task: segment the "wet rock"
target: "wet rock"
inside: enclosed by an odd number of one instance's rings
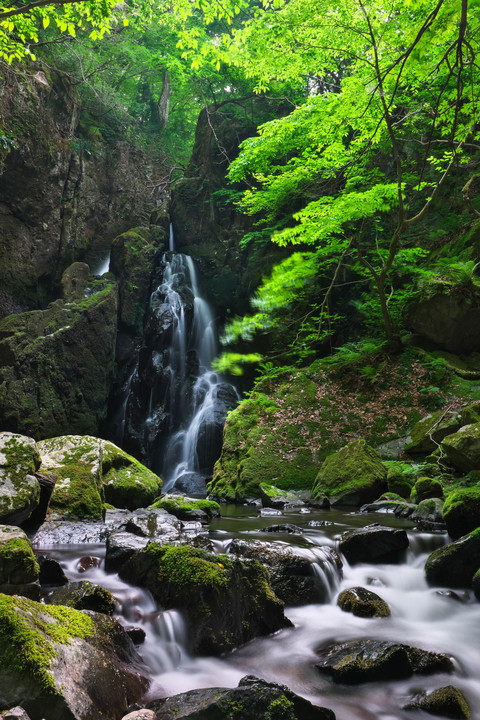
[[[101,440],[101,478],[106,502],[120,508],[125,508],[133,510],[150,506],[160,494],[162,486],[162,482],[160,478],[134,458],[109,441]]]
[[[231,650],[259,635],[265,635],[291,624],[283,614],[283,604],[274,594],[269,584],[267,571],[259,562],[231,559],[224,555],[213,555],[201,549],[188,546],[161,545],[151,542],[145,549],[137,552],[119,569],[120,576],[128,582],[147,588],[158,602],[166,609],[175,608],[183,611],[189,621],[190,629],[189,636],[193,650],[200,654],[217,654]]]
[[[81,612],[71,608],[50,606],[22,598],[0,595],[0,705],[4,707],[20,704],[34,720],[45,718],[49,720],[88,720],[99,717],[120,717],[130,705],[142,696],[148,684],[146,672],[132,643],[117,621],[104,615]]]
[[[389,606],[382,598],[375,593],[362,587],[355,587],[343,591],[339,596],[337,600],[338,605],[344,612],[349,612],[358,617],[372,618],[375,617],[389,617],[391,613]]]
[[[30,598],[38,599],[40,595],[39,574],[39,566],[27,537],[21,529],[12,526],[0,525],[0,592],[9,595],[23,595]]]
[[[457,490],[448,495],[443,508],[443,517],[450,537],[456,539],[474,530],[480,526],[480,487],[471,487]]]
[[[86,572],[86,571],[99,566],[99,562],[98,558],[89,556],[83,556],[78,562],[76,566],[77,571],[81,573]]]
[[[146,708],[142,708],[144,709],[135,710],[129,713],[122,718],[122,720],[156,720],[156,715],[154,711]]]
[[[366,504],[361,506],[360,512],[378,512],[383,513],[385,512],[394,514],[397,517],[410,517],[416,508],[416,505],[405,502],[401,500],[380,500],[373,503]]]
[[[266,517],[271,516],[279,516],[283,515],[281,510],[267,507],[268,508],[261,508],[260,513],[261,517],[266,516]]]
[[[48,604],[69,606],[79,610],[90,610],[108,615],[112,615],[115,610],[116,602],[112,594],[106,589],[87,581],[81,581],[68,584],[68,586],[54,590],[47,596],[46,601]]]
[[[141,627],[133,626],[124,626],[125,631],[132,641],[134,645],[138,645],[143,643],[145,639],[146,635],[145,631]]]
[[[220,516],[220,507],[218,503],[210,500],[202,499],[197,499],[190,497],[178,495],[167,494],[155,503],[154,507],[162,509],[182,520],[191,520],[206,523],[212,518]]]
[[[327,495],[332,505],[351,506],[359,506],[373,501],[380,496],[387,487],[386,481],[387,471],[382,462],[379,454],[363,440],[357,440],[350,443],[326,459],[320,469],[313,486],[312,494],[314,498]]]
[[[329,709],[313,705],[307,700],[298,696],[286,687],[264,681],[252,676],[246,676],[240,682],[237,688],[211,688],[195,690],[148,703],[148,708],[154,709],[156,720],[170,720],[174,717],[178,720],[209,720],[213,718],[229,718],[234,714],[244,720],[259,720],[259,718],[287,718],[291,720],[335,720],[335,714]]]
[[[443,520],[443,501],[439,498],[430,498],[421,501],[414,512],[410,517],[416,524],[417,528],[423,531],[428,531],[441,530],[445,529],[445,524]]]
[[[303,501],[296,492],[288,490],[282,490],[273,485],[270,485],[266,483],[261,483],[259,486],[261,500],[263,507],[282,509],[289,507],[296,507],[305,505]]]
[[[19,706],[17,706],[8,710],[3,714],[1,716],[3,720],[30,720],[29,716],[23,708]]]
[[[36,557],[40,568],[39,579],[41,586],[61,586],[68,583],[68,579],[59,563],[55,560],[42,555]]]
[[[208,493],[205,476],[194,472],[188,472],[177,478],[173,487],[172,490],[175,493],[183,494],[189,497],[198,499],[201,498],[206,498]]]
[[[354,684],[373,681],[380,681],[400,679],[409,677],[414,673],[427,674],[439,672],[453,672],[453,663],[447,655],[430,652],[399,643],[366,639],[332,644],[317,650],[321,661],[314,666],[321,672],[329,675],[335,683]]]
[[[349,563],[353,564],[362,562],[383,563],[399,562],[403,557],[409,543],[407,534],[405,530],[388,528],[377,525],[371,525],[364,528],[350,530],[344,533],[339,544],[339,549],[345,556]]]
[[[414,697],[411,702],[407,703],[403,708],[407,710],[422,710],[430,714],[456,720],[469,720],[471,716],[470,710],[467,702],[462,692],[452,684],[432,691],[427,693],[422,693]]]
[[[286,523],[284,524],[280,524],[272,525],[264,529],[265,532],[275,533],[298,534],[303,534],[303,530],[298,526],[291,523]]]
[[[276,595],[288,605],[301,605],[319,602],[325,602],[329,600],[332,592],[337,586],[342,574],[342,563],[339,556],[333,548],[326,546],[313,549],[284,547],[280,545],[256,540],[250,541],[235,538],[230,545],[228,552],[241,558],[247,558],[259,561],[268,569],[271,585]]]
[[[458,593],[452,590],[437,590],[435,594],[442,597],[453,600],[460,603],[469,603],[470,599],[468,592]]]
[[[40,487],[34,475],[40,464],[40,459],[35,441],[29,437],[9,432],[0,432],[0,522],[5,524],[18,525],[26,520],[37,506],[40,498]]]
[[[446,436],[456,432],[460,427],[459,419],[456,413],[447,415],[444,411],[440,410],[428,415],[417,422],[412,428],[405,444],[405,452],[413,454],[418,453],[426,454],[436,450],[439,444]]]
[[[432,585],[437,585],[455,588],[468,588],[472,586],[472,578],[480,566],[480,528],[471,533],[443,547],[434,550],[429,556],[425,565],[426,579]]]
[[[448,461],[454,468],[463,472],[467,473],[471,471],[480,469],[480,422],[463,426],[456,432],[445,437],[442,442],[441,446],[445,453]]]

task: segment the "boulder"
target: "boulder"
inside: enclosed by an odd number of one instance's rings
[[[189,636],[193,651],[202,654],[217,654],[232,650],[256,636],[268,634],[291,624],[283,614],[283,604],[274,594],[269,584],[267,571],[259,562],[231,559],[225,555],[214,555],[198,548],[187,546],[160,545],[156,543],[149,543],[145,549],[136,552],[119,570],[120,576],[129,583],[146,587],[165,609],[175,608],[184,612],[190,624]]]
[[[446,524],[450,537],[456,539],[474,530],[480,526],[480,487],[472,487],[453,491],[447,498],[443,507],[443,518]]]
[[[267,507],[283,509],[287,507],[303,506],[304,502],[295,491],[282,490],[272,485],[265,483],[260,483],[259,487],[260,495],[263,507]]]
[[[0,432],[0,523],[17,525],[27,520],[38,504],[40,497],[40,487],[34,475],[40,464],[40,459],[35,441],[30,437],[8,432]]]
[[[257,720],[261,718],[267,720],[335,720],[335,714],[329,709],[313,705],[307,700],[297,695],[286,687],[259,679],[253,676],[247,676],[241,679],[237,688],[210,688],[194,690],[167,698],[150,702],[147,707],[155,710],[156,720],[171,720],[174,716],[176,720],[206,720],[236,717],[246,720]]]
[[[448,414],[440,410],[426,416],[417,422],[411,429],[404,448],[405,452],[413,454],[417,453],[422,454],[430,453],[436,449],[443,438],[457,431],[461,425],[457,414]]]
[[[28,539],[23,530],[15,527],[0,525],[0,592],[9,595],[23,595],[38,600],[40,595],[39,574],[39,567]]]
[[[466,354],[480,350],[480,305],[479,300],[475,295],[469,296],[463,293],[450,292],[451,288],[441,288],[440,292],[427,299],[422,300],[411,307],[408,318],[408,324],[414,332],[432,341],[441,348],[456,354]]]
[[[162,486],[162,482],[160,478],[134,458],[110,442],[101,439],[101,478],[106,502],[116,507],[133,510],[150,506],[160,494]]]
[[[175,480],[173,487],[171,489],[173,492],[193,498],[198,499],[206,498],[208,494],[205,475],[194,472],[188,472],[183,474]]]
[[[117,621],[104,615],[84,613],[71,608],[50,606],[22,598],[0,595],[0,707],[7,707],[19,704],[25,709],[32,720],[89,720],[102,717],[111,720],[124,714],[131,703],[141,698],[148,684],[146,672],[130,640]]]
[[[475,402],[461,409],[458,414],[460,427],[471,424],[475,424],[480,422],[480,402]]]
[[[408,503],[399,496],[395,499],[392,497],[388,498],[388,496],[392,496],[394,494],[388,493],[383,495],[376,502],[363,505],[360,509],[360,512],[378,512],[383,513],[388,512],[392,513],[397,517],[411,517],[417,506],[412,503]]]
[[[256,560],[267,568],[272,589],[279,598],[288,605],[301,605],[329,601],[332,591],[337,587],[342,575],[342,562],[337,552],[332,548],[328,546],[312,549],[287,547],[277,544],[256,540],[248,541],[237,538],[231,542],[228,551],[229,555]]]
[[[23,708],[17,706],[10,709],[1,715],[2,720],[30,720],[28,715]]]
[[[430,498],[443,498],[443,488],[441,484],[438,480],[427,477],[420,477],[415,483],[412,489],[410,497],[412,503],[416,504],[421,502],[423,500]]]
[[[415,481],[415,466],[399,461],[390,461],[384,464],[387,466],[387,483],[388,491],[394,493],[407,500],[410,498],[411,489]]]
[[[442,441],[441,446],[445,453],[448,462],[455,468],[463,472],[467,473],[472,470],[480,470],[480,422],[472,424],[463,426],[456,432],[445,437]]]
[[[354,529],[343,533],[338,549],[343,553],[350,564],[365,562],[370,563],[388,563],[401,561],[409,544],[408,536],[405,530],[389,528],[374,524],[364,528]]]
[[[69,606],[79,610],[90,610],[108,615],[112,615],[115,611],[116,603],[114,598],[110,591],[88,581],[72,582],[67,586],[54,590],[47,596],[46,601],[48,604]]]
[[[391,613],[389,606],[382,598],[375,593],[362,587],[353,587],[341,592],[337,600],[338,605],[344,612],[349,612],[358,617],[370,618],[377,617],[389,617]]]
[[[315,480],[312,492],[313,497],[328,496],[332,505],[352,505],[357,506],[371,502],[381,495],[386,489],[386,482],[387,472],[378,453],[363,440],[356,440],[325,459]]]
[[[416,523],[417,528],[423,531],[442,530],[445,528],[445,524],[443,520],[443,501],[439,498],[431,498],[420,501],[414,512],[410,515],[410,519]]]
[[[167,494],[154,503],[154,507],[162,509],[181,520],[196,520],[202,523],[207,523],[211,518],[220,516],[220,506],[217,502],[204,499],[196,499],[188,496],[174,495]]]
[[[480,567],[480,528],[447,545],[433,551],[429,556],[425,565],[426,579],[432,585],[436,585],[455,588],[468,588],[472,586],[472,578]]]
[[[68,579],[64,572],[64,571],[60,564],[54,559],[42,555],[37,557],[37,561],[40,569],[39,579],[41,586],[60,586],[68,584]]]
[[[373,681],[395,680],[409,677],[414,673],[427,674],[439,672],[452,672],[454,668],[452,660],[446,655],[423,650],[399,643],[366,639],[333,644],[317,650],[321,661],[314,666],[321,672],[329,675],[334,682],[345,684],[354,684]]]
[[[453,720],[469,720],[471,716],[470,710],[467,702],[462,692],[452,684],[426,693],[422,693],[416,696],[408,703],[403,708],[407,710],[421,710],[432,715],[450,718]]]

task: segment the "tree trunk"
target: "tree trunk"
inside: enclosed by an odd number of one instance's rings
[[[381,309],[382,317],[384,324],[386,337],[388,345],[388,350],[393,353],[401,352],[402,346],[400,336],[394,330],[392,321],[387,302],[385,290],[384,279],[381,275],[375,278]]]
[[[170,100],[170,83],[168,71],[165,71],[163,75],[163,84],[161,93],[157,105],[158,117],[160,128],[161,130],[165,129],[168,123]]]

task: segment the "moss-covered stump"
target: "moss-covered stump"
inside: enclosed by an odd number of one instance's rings
[[[162,509],[181,520],[192,520],[207,523],[211,518],[220,516],[220,505],[214,501],[203,499],[197,499],[186,496],[178,495],[171,495],[167,494],[155,502],[153,507]]]
[[[53,591],[47,596],[46,601],[48,604],[69,606],[79,610],[90,610],[108,615],[112,615],[115,610],[116,602],[111,592],[106,589],[87,581],[71,583],[65,587],[59,588]]]
[[[193,651],[202,654],[218,654],[235,648],[256,636],[268,634],[290,624],[283,614],[283,604],[272,591],[265,568],[258,562],[244,562],[221,555],[214,555],[190,546],[177,547],[150,543],[145,550],[136,552],[119,571],[120,576],[127,581],[148,588],[163,607],[180,609],[186,614],[190,625],[190,637]]]
[[[103,489],[106,502],[116,507],[133,510],[150,506],[160,494],[162,486],[161,479],[137,460],[110,442],[101,440],[101,468]]]
[[[95,718],[114,720],[122,715],[130,704],[140,699],[147,686],[146,676],[133,645],[117,621],[95,613],[89,615],[71,608],[59,606],[48,606],[23,598],[0,595],[0,707],[22,706],[33,720],[91,720]]]
[[[378,453],[361,439],[348,444],[337,452],[326,458],[316,477],[312,492],[314,498],[325,496],[329,498],[332,505],[358,506],[371,502],[380,496],[387,487],[386,482],[387,472]]]
[[[458,431],[445,437],[442,441],[441,446],[450,465],[459,470],[467,473],[472,470],[480,470],[480,422],[461,427]]]
[[[350,564],[365,562],[372,563],[384,563],[401,561],[409,544],[408,536],[405,530],[383,527],[375,524],[363,528],[350,530],[343,533],[338,549],[343,553]]]
[[[7,524],[19,524],[25,521],[37,506],[40,498],[40,486],[34,474],[40,465],[40,458],[36,444],[32,438],[8,432],[1,432],[0,437],[0,522]]]
[[[26,535],[21,529],[5,525],[0,525],[0,592],[10,595],[23,595],[37,600],[40,595],[39,575],[40,569]]]
[[[0,427],[7,427],[13,431],[40,438],[62,433],[67,428],[76,433],[96,433],[106,414],[107,403],[113,380],[117,326],[117,287],[104,280],[91,279],[90,296],[71,301],[57,300],[44,309],[7,316],[0,323]]]
[[[456,432],[460,427],[460,421],[457,414],[448,414],[440,410],[428,415],[417,422],[411,429],[404,448],[405,452],[413,454],[425,454],[434,451],[438,445],[446,436]]]
[[[472,487],[458,490],[451,493],[447,498],[443,507],[443,518],[446,524],[449,534],[452,538],[456,539],[480,527],[480,487]]]
[[[438,672],[453,672],[453,661],[446,655],[423,650],[399,643],[388,641],[380,641],[367,639],[329,645],[318,650],[320,661],[315,667],[321,672],[329,675],[335,683],[354,684],[373,681],[382,681],[406,678],[414,673],[427,674]]]
[[[42,464],[42,470],[48,470],[56,475],[57,479],[50,502],[50,509],[59,514],[69,518],[88,519],[98,519],[103,517],[103,489],[101,477],[102,443],[97,437],[68,435],[44,440],[38,443]]]
[[[167,698],[150,702],[147,706],[155,711],[156,720],[214,720],[297,720],[335,720],[335,714],[331,710],[313,705],[307,700],[297,695],[286,687],[259,679],[253,676],[245,676],[240,682],[237,688],[211,688],[194,690]]]
[[[389,606],[382,598],[375,593],[363,587],[355,587],[342,591],[337,600],[338,605],[344,612],[349,612],[358,617],[368,618],[379,617],[389,617],[391,613]]]
[[[443,498],[443,489],[442,485],[438,480],[427,477],[420,477],[415,483],[412,489],[410,497],[411,502],[417,504],[424,500],[431,498]]]
[[[480,567],[480,528],[446,546],[434,550],[429,556],[425,564],[426,580],[432,585],[457,588],[467,588],[472,586],[472,578]]]
[[[422,710],[432,715],[448,718],[455,720],[469,720],[471,717],[470,709],[463,693],[453,685],[449,685],[417,696],[410,702],[405,705],[403,709],[410,710]]]

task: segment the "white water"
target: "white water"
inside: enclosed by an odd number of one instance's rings
[[[102,276],[108,272],[109,270],[111,253],[109,252],[107,256],[102,260],[94,270],[91,274],[98,276]]]
[[[344,565],[344,576],[340,583],[329,564],[321,561],[328,554],[321,548],[332,543],[322,528],[308,528],[310,546],[295,551],[310,554],[319,562],[317,574],[330,600],[324,603],[286,609],[286,614],[294,624],[295,628],[283,630],[270,637],[257,639],[224,658],[191,658],[186,650],[185,630],[180,614],[174,611],[160,613],[149,594],[137,588],[129,588],[115,575],[106,575],[100,567],[80,574],[75,570],[75,559],[62,561],[71,579],[88,579],[109,588],[119,600],[119,612],[124,614],[126,623],[140,624],[147,632],[147,642],[137,648],[153,674],[149,698],[168,696],[199,687],[234,687],[245,674],[250,673],[271,681],[285,684],[314,703],[334,709],[338,720],[425,720],[430,716],[417,711],[406,711],[401,708],[416,692],[452,684],[460,688],[468,699],[474,720],[480,720],[480,605],[471,595],[466,603],[440,595],[426,584],[423,567],[429,552],[439,544],[439,536],[410,534],[412,551],[404,565]],[[455,659],[456,671],[453,675],[414,676],[405,681],[368,683],[352,686],[337,686],[315,670],[316,648],[331,641],[344,641],[365,638],[399,641],[429,650],[448,653]],[[392,613],[391,618],[363,619],[341,611],[335,603],[340,590],[358,585],[369,587],[389,603]],[[224,551],[228,547],[230,534],[222,531],[216,542]],[[246,522],[237,537],[253,537]],[[255,519],[252,526],[258,535],[258,523]],[[300,512],[294,522],[301,524]],[[93,551],[83,547],[85,554]]]

